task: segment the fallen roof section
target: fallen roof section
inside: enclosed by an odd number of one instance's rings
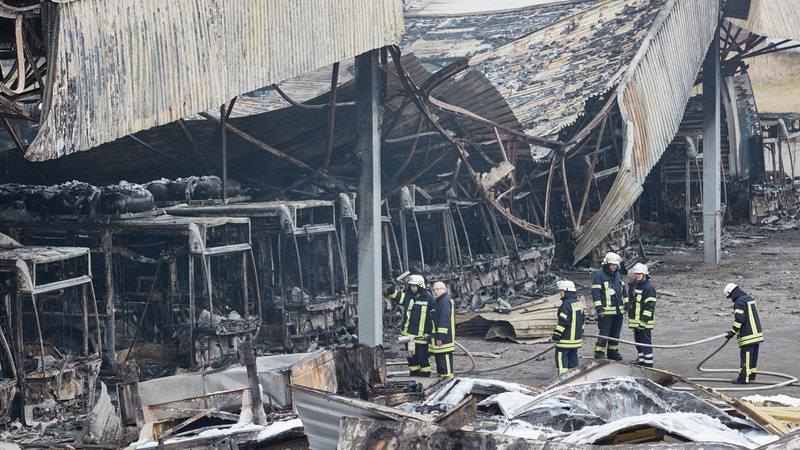
[[[622,218],[642,192],[644,179],[661,157],[677,131],[697,75],[718,23],[717,2],[712,0],[695,0],[683,1],[669,0],[662,9],[630,64],[617,90],[617,99],[624,124],[624,142],[622,166],[603,204],[578,237],[573,256],[575,264],[590,252]]]
[[[347,0],[333,3],[326,0],[278,0],[262,2],[199,0],[190,4],[136,0],[109,3],[101,0],[43,2],[42,15],[52,37],[47,50],[48,71],[39,133],[25,155],[27,159],[38,161],[56,158],[219,106],[237,95],[400,41],[403,25],[401,4],[395,0]]]
[[[750,6],[746,20],[729,17],[729,21],[753,33],[767,37],[800,40],[800,8],[795,0],[752,0],[748,2]]]

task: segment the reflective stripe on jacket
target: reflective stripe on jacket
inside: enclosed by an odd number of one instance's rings
[[[434,305],[430,312],[432,321],[432,336],[430,342],[429,349],[431,353],[444,353],[453,352],[455,348],[455,332],[454,305],[450,294],[446,292],[435,299]],[[442,346],[436,345],[436,340],[442,340]]]
[[[426,334],[430,334],[432,329],[431,321],[429,313],[434,301],[432,294],[425,289],[419,287],[416,295],[408,288],[403,291],[396,291],[394,295],[388,296],[393,300],[397,299],[398,304],[404,308],[404,318],[400,334],[406,336],[413,336],[421,338]],[[418,343],[426,343],[426,341],[419,339]]]
[[[565,292],[565,296],[562,299],[562,303],[559,308],[557,313],[558,323],[553,333],[553,337],[556,342],[556,347],[561,348],[577,348],[581,347],[584,328],[584,322],[585,316],[583,308],[583,304],[577,297],[577,292]]]
[[[756,309],[756,302],[750,295],[744,294],[737,297],[734,301],[734,321],[731,329],[737,336],[737,341],[739,347],[764,341],[764,336],[757,310]]]
[[[595,309],[598,313],[602,311],[607,315],[622,314],[625,304],[628,300],[626,287],[622,280],[619,270],[615,270],[612,274],[609,270],[607,264],[603,264],[602,268],[595,272],[592,282],[592,298]]]
[[[629,328],[641,328],[652,329],[654,326],[654,313],[656,302],[656,292],[649,279],[645,279],[636,283],[633,289],[630,308],[628,312],[629,319],[628,324]]]

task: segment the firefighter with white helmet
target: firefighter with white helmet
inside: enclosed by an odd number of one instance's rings
[[[734,283],[728,283],[724,289],[724,295],[733,302],[734,314],[734,321],[732,327],[726,334],[727,340],[737,335],[737,341],[740,351],[740,368],[738,377],[731,382],[738,384],[748,384],[755,380],[757,369],[758,356],[760,343],[764,341],[764,336],[756,306],[755,300]]]
[[[635,343],[645,345],[637,345],[638,358],[631,363],[648,367],[653,367],[653,349],[648,345],[652,345],[652,332],[655,317],[656,291],[650,280],[649,268],[645,264],[637,263],[629,271],[633,277],[633,281],[631,285],[629,294],[631,306],[628,310],[628,327],[633,330]]]
[[[406,290],[398,291],[392,283],[386,290],[386,295],[393,301],[398,303],[404,310],[404,318],[400,334],[410,339],[408,362],[410,376],[416,376],[429,377],[431,373],[431,368],[429,356],[427,335],[430,335],[432,329],[431,318],[429,312],[433,305],[434,299],[432,295],[425,287],[425,279],[420,275],[415,274],[409,276],[406,281]]]
[[[553,333],[552,339],[556,342],[555,358],[558,375],[578,366],[578,350],[581,346],[584,327],[584,313],[582,300],[578,299],[575,283],[568,280],[559,280],[557,286],[562,302],[557,312],[557,325]]]
[[[623,315],[626,309],[628,300],[627,290],[619,269],[622,263],[622,259],[617,253],[608,252],[605,256],[600,269],[596,271],[593,277],[591,290],[593,303],[597,314],[599,333],[602,337],[597,339],[594,350],[594,358],[601,358],[607,357],[614,360],[622,360],[619,350],[619,340],[623,322]]]

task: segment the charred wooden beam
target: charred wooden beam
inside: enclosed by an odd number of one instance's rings
[[[598,158],[599,152],[603,138],[606,125],[608,121],[608,116],[605,116],[600,129],[598,138],[595,147],[591,163],[587,173],[581,205],[579,211],[575,230],[577,234],[582,223],[582,219],[586,206],[592,183],[594,180],[594,172]]]

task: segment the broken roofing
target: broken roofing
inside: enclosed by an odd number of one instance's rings
[[[469,66],[484,73],[508,102],[526,133],[540,137],[555,137],[560,130],[574,122],[585,111],[584,104],[590,98],[603,94],[619,83],[623,70],[631,62],[657,14],[664,4],[664,0],[651,1],[604,0],[591,7],[566,17],[544,28],[518,38],[511,42],[469,58]]]

